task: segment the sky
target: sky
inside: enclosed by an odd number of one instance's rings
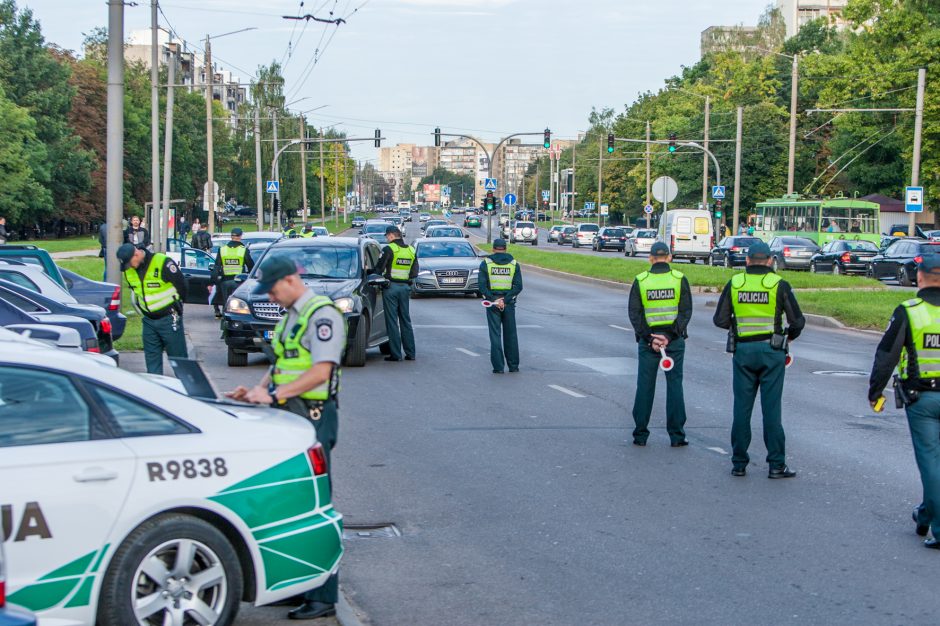
[[[159,3],[170,26],[180,37],[201,47],[204,37],[252,27],[257,29],[213,40],[213,59],[248,83],[259,64],[284,60],[288,102],[303,99],[289,107],[297,112],[328,105],[308,115],[311,123],[345,130],[350,137],[369,137],[380,127],[390,146],[400,142],[432,145],[434,126],[491,141],[513,132],[539,132],[549,126],[556,138],[572,138],[587,126],[591,106],[622,111],[639,93],[661,89],[666,79],[698,61],[701,31],[712,25],[755,24],[770,0],[494,0],[304,0],[169,0]],[[19,6],[31,8],[48,42],[79,52],[85,33],[108,24],[106,0],[17,0]],[[125,7],[125,33],[150,27],[149,0],[140,0]],[[282,16],[308,14],[328,18],[330,11],[347,22],[338,26],[284,20]],[[354,158],[375,160],[377,153],[371,142],[352,144]]]

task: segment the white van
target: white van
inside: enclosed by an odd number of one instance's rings
[[[694,262],[700,258],[704,263],[714,246],[714,228],[711,213],[703,210],[687,209],[668,210],[660,221],[658,238],[669,246],[674,259],[687,259]]]

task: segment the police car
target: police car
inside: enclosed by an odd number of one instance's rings
[[[321,586],[336,569],[342,554],[342,517],[332,507],[325,456],[310,422],[287,412],[231,403],[201,402],[129,372],[56,349],[0,341],[0,518],[6,555],[6,602],[36,612],[42,624],[122,626],[133,624],[232,624],[241,600],[265,605]]]

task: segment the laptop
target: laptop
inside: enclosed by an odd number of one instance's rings
[[[219,396],[198,361],[191,359],[172,357],[168,359],[175,374],[182,384],[189,396],[201,400],[218,400]]]

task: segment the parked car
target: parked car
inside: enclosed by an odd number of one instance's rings
[[[572,240],[572,247],[577,248],[583,245],[591,245],[596,234],[599,232],[600,228],[597,224],[584,223],[576,225],[576,229],[575,234]]]
[[[891,243],[884,252],[872,257],[868,263],[866,275],[879,280],[895,280],[902,286],[909,287],[916,284],[916,258],[926,254],[940,254],[940,243],[931,242],[918,238],[901,238]]]
[[[657,242],[657,232],[652,229],[637,229],[628,236],[625,243],[624,256],[635,256],[640,253],[644,253],[648,254],[653,243]]]
[[[471,295],[479,295],[478,272],[481,261],[470,243],[461,238],[439,239],[421,238],[414,243],[419,270],[412,288],[412,295],[418,296],[429,294],[450,294],[455,293]]]
[[[466,234],[460,227],[452,226],[435,226],[425,230],[425,238],[469,238],[469,234]]]
[[[61,286],[67,288],[65,281],[57,266],[49,253],[45,250],[34,245],[23,245],[7,244],[0,246],[0,262],[7,260],[17,261],[25,264],[39,267],[40,269]]]
[[[677,209],[667,211],[660,221],[658,232],[658,238],[669,246],[674,259],[685,259],[694,262],[700,259],[704,262],[709,257],[715,241],[713,221],[709,212],[701,210],[689,209]]]
[[[728,268],[742,266],[746,266],[746,257],[749,246],[760,242],[760,238],[749,236],[742,236],[731,236],[723,238],[711,251],[706,263],[713,266],[721,266]]]
[[[253,218],[257,216],[257,210],[253,208],[245,207],[241,207],[235,209],[233,213],[234,216],[239,217]]]
[[[592,244],[592,249],[599,252],[608,249],[613,249],[621,252],[625,252],[626,238],[626,234],[623,228],[619,227],[603,227],[597,233]]]
[[[774,271],[785,270],[809,270],[811,258],[821,249],[814,241],[804,237],[783,236],[773,238],[769,243]]]
[[[367,348],[378,347],[388,355],[388,338],[385,326],[381,287],[388,282],[374,271],[381,255],[380,245],[370,237],[353,238],[339,237],[286,239],[270,245],[265,257],[282,256],[290,259],[302,270],[301,277],[306,285],[330,297],[345,316],[348,324],[348,340],[343,365],[357,367],[365,365]],[[251,274],[244,278],[226,303],[222,324],[223,336],[228,349],[228,366],[246,366],[248,353],[262,350],[255,342],[256,337],[269,343],[275,326],[285,312],[280,306],[269,300],[267,294],[253,294],[260,264],[256,264]]]
[[[932,241],[940,241],[940,230],[928,230],[924,232],[926,238]]]
[[[909,227],[907,223],[901,224],[894,224],[889,227],[886,232],[887,236],[900,237],[907,237],[909,232]],[[915,224],[915,237],[923,239],[929,239],[928,235],[925,232],[920,226]]]
[[[529,243],[534,246],[538,246],[538,229],[534,222],[528,221],[516,221],[514,224],[509,236],[510,243]]]
[[[879,254],[878,247],[872,242],[860,240],[836,240],[828,243],[810,259],[810,271],[814,273],[830,272],[834,274],[850,274],[854,273],[866,274],[870,260]]]
[[[570,225],[568,225],[559,230],[556,236],[556,240],[558,245],[572,244],[573,245],[577,231],[577,227]]]
[[[70,315],[61,315],[45,312],[42,307],[29,303],[23,303],[22,299],[6,298],[0,297],[0,326],[20,325],[24,324],[49,325],[71,328],[79,333],[83,350],[96,353],[100,352],[97,335],[93,326],[88,320]],[[20,304],[26,308],[20,308]]]

